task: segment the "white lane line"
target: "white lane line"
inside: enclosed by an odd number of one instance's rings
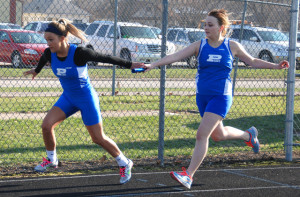
[[[148,180],[142,179],[135,179],[141,182],[148,182]]]
[[[189,193],[185,193],[184,196],[194,196],[194,195]]]
[[[173,187],[172,189],[179,191],[184,191],[184,189]]]
[[[63,177],[65,176],[47,177],[27,178],[26,179],[18,178],[13,180],[9,179],[4,180],[0,180],[0,183],[19,182],[39,181],[41,181],[46,180],[44,181],[50,180],[69,179],[87,178],[94,177],[104,177],[115,176],[119,176],[119,174],[100,174],[98,175],[78,175],[72,176]],[[268,168],[253,168],[249,169],[245,168],[235,169],[221,169],[203,170],[199,170],[196,172],[217,172],[226,170],[229,171],[243,171],[262,170],[267,170],[286,169],[300,169],[300,167],[272,167]],[[169,174],[169,172],[147,172],[145,173],[133,173],[134,176],[142,175],[161,174]]]
[[[223,170],[224,172],[236,175],[241,176],[248,178],[257,180],[270,183],[283,186],[289,187],[295,189],[300,189],[300,187],[292,185],[282,183],[278,182],[265,179],[253,176],[245,175],[245,174],[232,171],[227,170]]]

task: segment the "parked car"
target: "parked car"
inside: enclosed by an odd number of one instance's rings
[[[20,25],[11,23],[12,24],[7,25],[12,29],[23,29]]]
[[[176,48],[176,51],[178,51],[189,45],[194,42],[206,37],[205,32],[203,29],[195,28],[169,28],[167,31],[167,40],[175,44]],[[197,68],[197,60],[195,56],[192,56],[192,57],[185,59],[185,60],[190,67],[191,68]]]
[[[29,30],[38,32],[39,33],[44,34],[45,31],[48,26],[49,23],[51,23],[51,21],[35,21],[33,22],[29,22],[24,28],[25,30]],[[81,40],[80,39],[76,37],[71,35],[70,37],[69,35],[69,43],[70,43],[74,44],[79,45],[81,44]]]
[[[281,32],[284,33],[289,39],[289,33],[290,32],[286,31]]]
[[[151,29],[149,26],[144,25],[137,23],[119,22],[117,23],[116,42],[116,56],[120,56],[122,58],[133,61],[148,63],[155,61],[161,58],[161,41]],[[110,21],[95,21],[89,25],[85,32],[89,41],[87,46],[95,50],[104,54],[113,54],[114,38],[114,22]],[[176,50],[174,44],[167,42],[167,54],[172,53]]]
[[[83,31],[85,31],[89,24],[90,23],[71,23],[79,29]]]
[[[241,44],[245,47],[246,51],[254,57],[262,59],[271,62],[277,63],[284,59],[288,59],[289,42],[289,38],[285,34],[278,30],[273,28],[258,27],[248,26],[244,26],[243,35],[241,40]],[[232,25],[228,33],[233,40],[239,41],[240,29],[240,25]],[[296,56],[297,68],[299,68],[300,62],[300,43],[297,43]]]
[[[11,23],[0,23],[0,29],[22,29],[22,27],[20,25]]]
[[[162,30],[160,28],[156,27],[151,27],[152,31],[159,37],[161,37]]]
[[[297,42],[300,43],[300,32],[297,32]]]
[[[51,21],[36,21],[34,22],[30,22],[25,26],[24,27],[25,30],[29,30],[34,31],[41,33],[44,33],[50,22]]]
[[[10,29],[5,30],[0,30],[0,61],[12,63],[13,67],[17,68],[18,67],[22,67],[28,65],[36,65],[38,62],[42,54],[47,47],[47,43],[42,35],[33,31]]]

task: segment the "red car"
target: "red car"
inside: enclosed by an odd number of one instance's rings
[[[12,63],[15,68],[20,67],[32,65],[36,65],[44,51],[48,47],[46,41],[42,35],[33,31],[23,30],[9,29],[4,30],[0,30],[0,61]]]

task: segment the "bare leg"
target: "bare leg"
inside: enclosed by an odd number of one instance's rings
[[[42,126],[43,137],[46,149],[46,150],[51,151],[55,150],[56,146],[56,140],[54,130],[55,127],[64,120],[65,120],[66,116],[64,112],[59,108],[54,106],[47,114],[43,121]]]
[[[188,169],[187,170],[192,177],[201,164],[207,153],[208,148],[209,144],[209,137],[211,136],[214,141],[232,140],[237,139],[248,141],[250,137],[249,133],[246,132],[229,126],[224,127],[223,125],[222,118],[221,116],[208,112],[207,111],[204,115],[197,132],[196,143],[191,162]]]
[[[211,135],[212,139],[215,141],[233,140],[240,139],[246,141],[248,141],[250,137],[249,133],[246,132],[239,129],[233,127],[227,126],[224,127],[222,122],[220,122],[220,123],[215,129]]]
[[[196,137],[196,142],[194,150],[190,164],[187,170],[190,175],[193,176],[196,171],[199,167],[205,157],[206,156],[209,144],[209,138],[212,133],[215,129],[221,122],[223,119],[222,117],[216,114],[208,112],[205,112],[202,120],[198,128],[197,134]]]
[[[105,135],[103,129],[102,122],[99,123],[91,126],[86,126],[87,130],[88,130],[93,142],[99,145],[104,148],[107,152],[113,156],[114,158],[120,155],[121,152],[116,143],[111,139]]]
[[[86,126],[93,141],[95,143],[99,145],[105,149],[111,156],[115,158],[118,163],[120,167],[120,174],[121,176],[120,183],[123,184],[127,182],[131,179],[131,169],[133,165],[133,161],[129,160],[123,155],[115,142],[104,134],[102,122],[99,123],[91,126]],[[126,160],[126,164],[125,162],[124,160]],[[122,156],[120,157],[121,154]]]

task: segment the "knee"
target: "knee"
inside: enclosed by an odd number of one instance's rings
[[[46,132],[51,132],[54,125],[53,125],[50,123],[46,121],[44,121],[41,126],[43,132],[46,133],[44,132],[48,133]]]
[[[196,141],[199,141],[208,140],[209,136],[204,134],[202,133],[204,132],[198,131],[196,137]]]
[[[222,135],[218,134],[212,134],[212,137],[211,135],[212,140],[216,142],[223,141],[224,139]]]
[[[97,144],[98,145],[103,146],[103,145],[105,142],[105,138],[104,137],[96,136],[98,137],[93,136],[92,139],[93,143]]]
[[[224,129],[221,130],[217,130],[212,133],[211,138],[216,142],[222,141],[226,140],[227,129],[225,126]]]

